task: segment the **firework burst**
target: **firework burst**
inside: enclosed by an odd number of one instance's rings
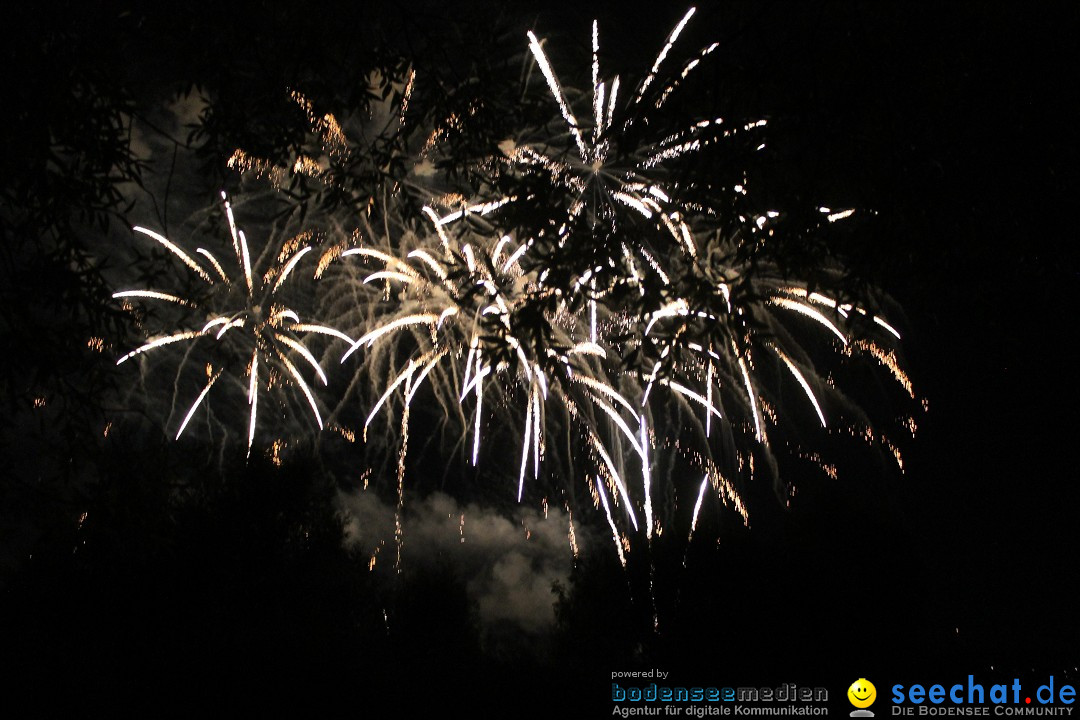
[[[234,381],[244,386],[248,406],[246,444],[249,455],[255,439],[261,395],[287,384],[299,389],[317,426],[322,430],[323,422],[318,401],[300,369],[306,366],[324,386],[328,378],[314,355],[301,339],[311,333],[353,342],[347,335],[327,325],[302,321],[297,311],[285,303],[285,285],[303,259],[314,249],[305,233],[286,241],[275,255],[269,246],[255,259],[245,233],[237,227],[232,208],[224,192],[222,196],[236,271],[231,275],[212,252],[200,246],[192,255],[154,230],[136,226],[133,231],[158,243],[186,266],[201,282],[200,291],[188,297],[154,290],[122,290],[112,296],[129,305],[134,302],[167,302],[205,313],[204,320],[195,324],[198,329],[180,329],[154,337],[119,358],[118,365],[160,348],[179,343],[213,343],[213,355],[221,360],[206,364],[206,383],[187,409],[175,433],[178,440],[216,385],[231,370]],[[268,266],[260,275],[259,264]]]
[[[674,164],[736,134],[764,126],[764,119],[734,127],[717,116],[674,128],[659,116],[669,99],[701,62],[718,48],[715,43],[704,48],[673,74],[667,73],[669,55],[695,11],[692,7],[671,31],[646,76],[631,90],[627,90],[618,75],[606,79],[601,72],[599,24],[592,22],[591,100],[584,112],[576,113],[569,93],[560,82],[540,40],[531,31],[527,34],[529,50],[560,113],[561,130],[550,127],[525,133],[500,145],[514,176],[548,185],[555,193],[536,193],[541,201],[558,209],[549,219],[551,226],[536,233],[534,253],[547,265],[548,275],[562,282],[566,277],[594,303],[618,286],[631,283],[644,295],[651,281],[666,283],[669,279],[661,266],[665,256],[674,253],[695,257],[698,251],[690,224],[691,218],[712,212],[707,206],[683,198],[698,194],[701,181],[683,173],[675,174]]]
[[[560,414],[580,425],[593,452],[602,460],[633,524],[638,523],[615,457],[623,457],[623,451],[610,448],[600,417],[609,418],[633,448],[639,448],[641,416],[604,373],[605,349],[579,336],[582,326],[566,311],[544,312],[545,307],[557,308],[560,290],[544,286],[517,264],[523,253],[509,235],[491,239],[462,231],[445,225],[432,210],[427,212],[432,233],[408,236],[399,255],[366,244],[343,252],[342,259],[357,258],[365,268],[356,281],[371,293],[368,308],[374,308],[365,332],[344,354],[342,362],[359,353],[369,374],[378,374],[377,367],[396,367],[365,420],[365,430],[395,393],[408,386],[403,398],[406,409],[427,380],[445,417],[457,417],[470,434],[469,454],[474,464],[478,462],[486,409],[493,413],[521,408],[507,417],[522,429],[516,491],[519,500],[523,497],[526,477],[539,478],[549,425],[560,424],[549,418],[552,399],[561,406]],[[627,408],[633,420],[626,420],[615,407]]]

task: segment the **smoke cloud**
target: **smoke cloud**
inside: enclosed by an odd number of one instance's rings
[[[406,504],[403,520],[403,564],[422,568],[437,561],[449,564],[466,583],[466,591],[477,610],[480,622],[486,629],[510,623],[529,633],[543,632],[554,624],[553,585],[556,581],[567,582],[574,556],[568,536],[569,518],[563,508],[549,507],[547,515],[533,508],[522,508],[509,517],[505,513],[473,504],[462,505],[444,493],[435,493],[420,501]],[[381,500],[373,491],[341,494],[338,499],[346,519],[346,545],[375,558],[376,563],[394,563],[396,551],[394,543],[395,508]],[[575,524],[577,543],[581,544],[581,528]]]

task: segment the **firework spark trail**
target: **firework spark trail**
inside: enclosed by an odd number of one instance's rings
[[[530,400],[527,404],[524,435],[522,445],[522,453],[518,487],[517,500],[521,501],[524,488],[524,481],[527,465],[530,437],[533,431],[533,404],[531,401],[531,387],[530,390]]]
[[[185,340],[197,338],[204,333],[185,331],[153,340],[137,348],[118,359],[117,364],[118,365],[135,356],[149,351],[165,345]]]
[[[534,479],[539,478],[539,470],[543,452],[544,442],[542,427],[544,421],[540,396],[539,379],[532,387],[533,417],[534,422],[533,437]]]
[[[355,341],[346,353],[341,358],[342,363],[359,347],[366,344],[369,348],[381,337],[397,329],[411,325],[424,324],[437,324],[441,316],[429,314],[420,314],[396,319],[369,332]]]
[[[219,371],[212,376],[205,387],[196,398],[183,420],[174,439],[178,440],[197,409],[207,395],[214,384],[221,375],[222,371]]]
[[[662,49],[658,55],[648,75],[642,84],[635,99],[635,103],[640,102],[643,97],[646,90],[655,79],[662,64],[688,22],[697,9],[692,6],[676,26],[671,33]]]
[[[251,448],[253,444],[257,417],[258,383],[258,350],[252,352],[252,357],[250,375],[250,381],[248,393],[248,401],[251,407],[249,423],[248,442],[248,455],[250,455]]]
[[[401,384],[405,383],[407,390],[410,386],[412,376],[417,366],[415,360],[410,359],[409,363],[405,370],[390,384],[374,405],[365,421],[365,439],[366,437],[366,430],[378,412],[381,407]],[[406,390],[406,395],[410,394]]]
[[[638,436],[630,428],[626,422],[613,407],[597,396],[590,394],[590,398],[595,406],[599,408],[609,416],[619,430],[623,433],[630,443],[633,450],[641,457],[644,463],[646,456],[646,451],[638,442]]]
[[[789,357],[778,348],[774,348],[775,352],[785,364],[802,388],[811,402],[819,418],[823,428],[827,426],[823,411],[816,397],[804,376]]]
[[[713,407],[713,385],[714,365],[711,357],[708,362],[707,370],[706,383],[707,393],[705,401],[705,405],[707,409]],[[710,437],[711,431],[712,412],[706,412],[706,437]]]
[[[406,404],[402,412],[401,429],[401,448],[398,456],[397,471],[397,502],[395,514],[395,543],[396,547],[395,570],[398,575],[402,574],[402,552],[404,540],[402,517],[404,505],[404,483],[406,466],[405,465],[408,448],[409,432],[409,404]],[[411,374],[405,382],[405,395],[409,396],[411,388]]]
[[[158,233],[140,226],[134,226],[133,231],[150,237],[158,242],[177,257],[190,269],[198,275],[209,284],[214,284],[213,280],[199,264],[186,253],[166,238]]]
[[[868,315],[866,310],[849,303],[843,303],[817,292],[810,292],[803,288],[795,287],[782,287],[779,292],[804,298],[810,302],[832,308],[843,317],[847,318],[852,311],[864,316]],[[898,340],[902,339],[898,330],[880,316],[874,314],[873,321],[892,335]]]
[[[156,299],[188,306],[195,306],[193,302],[183,298],[173,295],[156,291],[144,290],[132,290],[117,292],[111,296],[115,299],[133,298],[150,299]]]
[[[766,445],[766,442],[757,401],[756,395],[750,375],[743,357],[733,345],[733,351],[735,352],[737,360],[745,385],[748,401],[750,406],[755,428],[755,436],[758,442]]]
[[[481,358],[477,357],[475,373],[477,378],[475,384],[475,414],[474,437],[472,461],[474,467],[477,463],[480,444],[480,435],[482,416],[483,386],[483,376],[481,368]]]
[[[318,409],[317,403],[310,389],[293,363],[288,358],[285,354],[278,350],[277,355],[295,380],[303,393],[309,404],[320,430],[323,428],[323,422]]]
[[[615,462],[605,448],[599,437],[594,432],[590,431],[589,436],[592,443],[593,447],[602,458],[604,466],[611,477],[613,482],[617,487],[626,507],[626,512],[632,523],[634,530],[638,531],[638,523],[633,508],[628,489],[617,469]]]
[[[589,162],[589,152],[584,143],[578,123],[567,103],[560,84],[553,71],[541,44],[532,31],[528,31],[529,46],[547,82],[549,88],[558,103],[561,112],[568,125],[577,145],[582,162]]]
[[[639,417],[640,429],[641,467],[643,484],[646,531],[647,540],[651,540],[653,533],[653,508],[651,494],[651,472],[648,452],[649,444],[646,421],[644,415]]]
[[[670,84],[663,92],[656,104],[657,109],[661,108],[666,102],[672,93],[679,85],[700,63],[704,58],[712,53],[719,47],[719,43],[713,43],[702,50],[697,57],[687,63],[677,79]]]
[[[400,126],[404,127],[410,99],[415,86],[416,74],[415,69],[410,68],[404,90],[403,90],[398,122]]]
[[[707,419],[715,415],[718,419],[723,420],[723,416],[717,408],[713,404],[710,398],[703,397],[698,393],[684,386],[679,383],[668,379],[663,379],[661,384],[671,388],[679,394],[691,399],[705,407]],[[754,403],[751,396],[751,404]],[[750,392],[749,385],[748,386],[748,392]]]
[[[608,500],[605,492],[603,488],[603,480],[598,476],[593,484],[602,504],[612,535],[621,565],[626,568],[626,561],[623,546],[618,529],[612,516]]]
[[[776,305],[799,313],[814,320],[828,329],[845,345],[847,346],[848,340],[844,333],[830,320],[819,311],[808,305],[802,304],[783,297],[774,297],[770,302]]]
[[[692,539],[693,533],[695,532],[706,490],[709,485],[709,476],[706,474],[701,483],[693,510],[690,531],[687,539],[689,543]]]

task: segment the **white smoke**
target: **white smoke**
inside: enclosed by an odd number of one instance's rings
[[[553,625],[554,615],[552,586],[555,581],[566,583],[571,569],[573,554],[568,535],[570,518],[562,508],[549,507],[547,517],[537,509],[521,507],[511,518],[501,512],[471,504],[463,506],[444,493],[436,493],[422,500],[406,505],[403,521],[403,565],[424,567],[436,559],[448,563],[465,582],[467,592],[478,611],[479,621],[487,627],[510,622],[529,633],[542,632]],[[361,492],[339,495],[339,503],[345,515],[346,543],[351,549],[375,557],[376,563],[394,563],[396,552],[394,540],[395,508],[379,499],[375,492]],[[575,526],[580,544],[581,529]]]

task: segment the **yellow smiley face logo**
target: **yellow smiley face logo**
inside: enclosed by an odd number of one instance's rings
[[[873,704],[876,698],[876,689],[874,685],[864,678],[860,678],[849,687],[847,694],[849,700],[854,707],[862,709],[868,707]]]

